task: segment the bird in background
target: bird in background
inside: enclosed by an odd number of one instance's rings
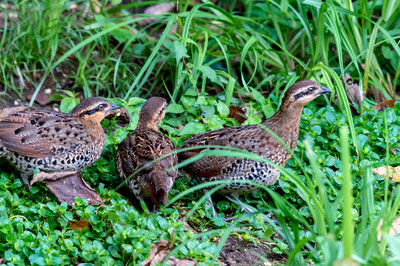
[[[137,126],[133,133],[126,138],[120,143],[118,148],[115,162],[117,171],[122,180],[126,180],[128,187],[139,200],[146,202],[149,210],[153,211],[157,210],[160,204],[165,205],[168,203],[168,193],[172,187],[177,175],[177,170],[171,170],[172,167],[177,164],[178,160],[175,150],[175,146],[169,138],[158,132],[158,128],[165,115],[167,104],[166,99],[159,97],[152,97],[145,103],[141,109]],[[154,162],[152,161],[168,154],[169,156]],[[141,167],[145,168],[136,173]]]
[[[220,129],[196,135],[185,141],[181,148],[194,147],[201,145],[215,145],[239,148],[253,153],[283,168],[291,156],[290,152],[274,137],[262,127],[268,128],[283,140],[291,150],[295,150],[299,136],[299,125],[303,109],[306,104],[322,94],[330,93],[329,89],[322,86],[317,82],[309,80],[304,80],[295,83],[287,90],[282,100],[282,103],[278,110],[273,116],[266,120],[261,125],[244,125]],[[205,156],[182,168],[189,176],[197,178],[199,181],[204,183],[217,180],[231,180],[228,184],[217,192],[224,195],[228,198],[238,203],[244,211],[252,212],[254,211],[237,198],[244,193],[256,191],[259,187],[250,184],[240,183],[240,180],[250,180],[266,186],[274,184],[280,175],[279,170],[266,163],[249,159],[217,156]],[[204,147],[199,149],[189,150],[178,154],[180,163],[206,150]],[[213,217],[216,217],[216,213],[211,200],[211,196],[209,198],[213,211]]]
[[[0,119],[0,157],[4,157],[17,169],[21,172],[21,177],[26,188],[38,180],[44,180],[49,179],[54,180],[71,175],[93,164],[100,156],[103,150],[105,141],[105,134],[100,122],[107,116],[111,114],[118,114],[120,108],[104,99],[99,97],[92,97],[83,101],[68,114],[54,111],[19,111]],[[41,171],[34,175],[35,168]],[[33,176],[31,182],[28,180]]]

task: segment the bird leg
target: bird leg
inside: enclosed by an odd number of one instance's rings
[[[207,208],[211,207],[212,211],[212,218],[213,218],[217,217],[217,213],[214,206],[212,201],[211,194],[208,194],[206,203],[205,204],[206,208]],[[205,193],[207,192],[205,191],[204,191]]]
[[[256,210],[252,207],[247,205],[241,201],[240,201],[238,196],[235,196],[231,197],[226,195],[225,197],[231,201],[235,203],[240,207],[242,212],[254,213]]]
[[[232,196],[234,197],[226,196],[225,196],[226,198],[235,203],[240,207],[241,207],[241,211],[244,212],[251,213],[255,213],[257,210],[255,208],[248,205],[239,200],[238,196]],[[264,216],[263,219],[264,222],[271,222],[270,218],[273,214],[274,213],[269,213],[267,214],[261,214]],[[274,222],[273,220],[272,222]]]
[[[211,196],[211,194],[208,194],[206,204],[205,202],[206,208],[207,208],[211,207],[212,211],[212,218],[218,217],[217,213],[214,206]],[[231,225],[228,222],[235,219],[236,218],[220,218],[222,221],[229,225]],[[204,193],[207,193],[206,189],[205,191],[204,189]]]
[[[70,171],[66,172],[54,172],[52,173],[40,172],[36,174],[34,174],[32,180],[31,179],[30,185],[32,185],[38,181],[49,180],[50,180],[54,181],[68,176],[73,175],[77,172],[75,171]],[[25,184],[25,179],[24,182]]]
[[[24,186],[27,191],[29,191],[30,184],[29,186],[29,180],[30,174],[22,173],[21,174],[21,178],[23,182]]]

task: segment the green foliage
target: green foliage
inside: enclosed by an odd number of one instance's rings
[[[69,209],[65,203],[56,204],[54,198],[47,199],[48,194],[43,187],[35,193],[29,193],[24,189],[21,180],[3,173],[0,177],[0,202],[0,254],[8,262],[21,265],[28,263],[41,265],[52,264],[69,264],[83,262],[118,264],[122,265],[141,262],[148,256],[152,243],[161,239],[168,240],[172,239],[175,245],[187,241],[176,254],[180,256],[189,256],[200,261],[206,261],[212,258],[211,254],[215,254],[215,244],[203,242],[199,247],[199,241],[194,238],[195,234],[191,231],[186,231],[183,223],[178,221],[179,213],[177,209],[166,208],[160,213],[148,214],[139,212],[123,198],[112,190],[105,188],[104,184],[100,183],[97,189],[102,198],[107,200],[107,206],[89,206],[86,200],[75,198],[76,205]],[[67,222],[75,220],[89,220],[91,228],[73,231]]]

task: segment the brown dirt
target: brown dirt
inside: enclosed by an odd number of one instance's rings
[[[219,261],[223,264],[222,265],[232,266],[265,265],[275,265],[284,264],[286,260],[286,256],[282,254],[276,254],[272,252],[273,245],[271,243],[264,241],[259,241],[256,246],[253,242],[245,241],[239,236],[235,236],[231,235],[227,241],[220,255]],[[260,256],[264,258],[265,260],[261,259]]]
[[[60,90],[70,90],[74,84],[74,80],[68,77],[68,76],[71,71],[66,67],[65,68],[57,67],[52,74],[47,77],[37,96],[34,104],[33,105],[34,108],[39,109],[53,110],[53,104],[45,101],[51,94],[55,92],[63,94]],[[17,88],[23,87],[22,95],[21,96],[16,92],[10,88],[5,89],[4,84],[0,84],[0,108],[12,107],[13,106],[28,105],[32,95],[34,92],[36,87],[40,82],[41,77],[42,73],[36,73],[31,76],[32,82],[25,79],[21,80],[18,76],[14,75],[13,78],[13,82]],[[35,84],[31,83],[34,82]]]

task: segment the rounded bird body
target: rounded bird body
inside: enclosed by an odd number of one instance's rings
[[[151,210],[155,210],[161,204],[166,205],[168,201],[168,193],[172,186],[177,176],[177,170],[168,170],[178,163],[177,155],[173,153],[175,150],[175,146],[169,138],[158,132],[158,127],[165,115],[165,111],[167,104],[164,98],[157,97],[152,97],[145,103],[140,112],[139,122],[135,131],[121,142],[118,148],[115,164],[119,175],[123,180],[127,180],[127,185],[136,197],[140,200],[146,201],[152,205]],[[164,158],[160,158],[168,154],[172,154]],[[152,162],[157,159],[159,160]]]
[[[0,120],[0,156],[4,156],[13,165],[20,171],[23,181],[27,186],[29,177],[33,175],[35,169],[48,173],[76,171],[81,170],[93,164],[100,156],[104,147],[105,135],[100,123],[103,118],[109,114],[118,112],[118,107],[99,97],[92,97],[84,101],[76,107],[68,114],[50,111],[23,111],[11,114],[5,117]]]
[[[295,149],[299,135],[299,128],[300,120],[303,108],[307,103],[322,94],[331,92],[328,89],[323,87],[316,82],[312,81],[299,81],[289,88],[282,100],[282,103],[278,111],[270,118],[265,121],[260,125],[245,125],[221,129],[196,135],[186,141],[181,148],[194,147],[201,145],[218,145],[239,148],[256,154],[284,168],[286,162],[290,159],[291,154],[281,142],[270,134],[265,128],[269,129],[282,139],[291,150]],[[223,194],[227,194],[237,197],[241,194],[258,190],[257,186],[234,181],[243,180],[250,180],[268,186],[276,182],[279,177],[280,172],[269,164],[249,159],[217,156],[206,156],[184,167],[185,172],[203,182],[207,182],[217,180],[233,180],[217,192]],[[179,160],[182,161],[190,158],[204,151],[206,149],[196,149],[179,153]]]

